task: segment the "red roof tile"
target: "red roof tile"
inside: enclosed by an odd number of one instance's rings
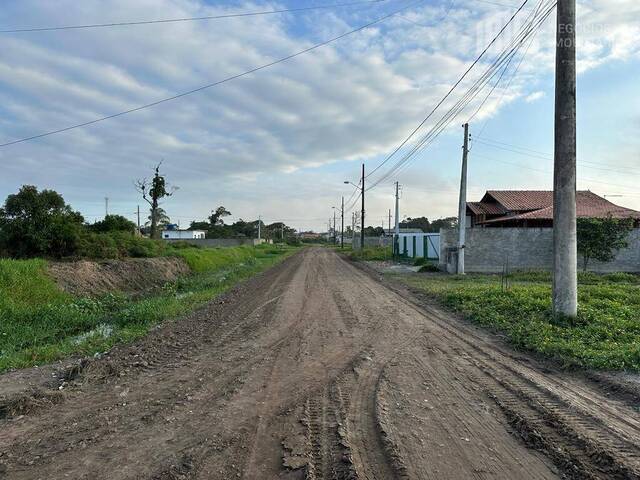
[[[507,211],[513,211],[536,210],[552,205],[553,201],[553,191],[513,190],[500,191],[494,190],[486,191],[485,197],[490,196],[503,206]]]
[[[472,212],[477,215],[503,215],[507,211],[498,204],[494,203],[472,202],[468,202],[467,205]]]
[[[578,191],[576,199],[576,209],[577,217],[582,218],[605,218],[610,216],[617,219],[631,218],[640,219],[640,212],[616,205],[590,191]],[[553,220],[553,204],[542,208],[526,212],[515,216],[506,216],[490,220],[482,223],[496,223],[517,220]],[[552,194],[552,192],[547,193]]]

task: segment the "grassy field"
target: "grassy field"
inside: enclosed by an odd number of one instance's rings
[[[122,294],[113,293],[97,298],[78,298],[62,292],[46,273],[46,262],[42,260],[0,260],[0,371],[46,363],[74,354],[88,355],[107,350],[116,343],[131,341],[147,333],[151,327],[165,320],[181,316],[202,305],[235,284],[273,265],[297,249],[288,247],[260,246],[211,249],[184,248],[171,253],[183,258],[195,274],[166,285],[162,290],[144,298],[132,299]]]
[[[551,275],[545,272],[513,273],[510,278],[511,288],[503,292],[500,276],[485,275],[449,276],[443,274],[403,276],[403,281],[428,293],[445,306],[460,313],[475,322],[506,334],[512,343],[519,348],[530,350],[559,360],[568,366],[579,366],[598,369],[625,370],[640,371],[640,276],[625,274],[599,275],[582,273],[579,278],[579,312],[576,320],[554,319],[551,313]]]

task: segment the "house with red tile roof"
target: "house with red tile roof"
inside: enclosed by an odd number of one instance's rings
[[[516,190],[489,190],[480,202],[467,202],[467,215],[470,219],[468,225],[472,228],[548,228],[553,226],[553,191]],[[636,221],[636,226],[640,226],[640,212],[616,205],[604,198],[590,191],[578,191],[576,198],[577,218],[607,218],[626,219],[631,218]]]

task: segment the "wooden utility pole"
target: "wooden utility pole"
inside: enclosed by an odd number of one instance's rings
[[[555,314],[570,317],[577,317],[577,238],[576,215],[576,72],[576,0],[558,0],[557,10],[555,112],[554,181],[554,219],[553,240],[554,256],[553,297],[553,310]]]
[[[344,247],[344,196],[342,196],[341,205],[341,249],[345,248]]]
[[[462,165],[460,190],[459,203],[458,228],[459,229],[458,250],[457,274],[465,274],[465,258],[464,253],[466,238],[466,210],[467,176],[468,145],[469,133],[469,124],[464,124],[464,139]]]
[[[141,234],[141,226],[140,211],[140,207],[141,206],[137,205],[137,221],[138,233]]]
[[[336,221],[336,210],[334,206],[333,209],[333,242],[335,246],[337,244],[337,240]]]
[[[362,190],[361,191],[362,195],[361,210],[361,249],[364,250],[365,244],[365,166],[366,165],[362,164],[362,175],[361,186]]]

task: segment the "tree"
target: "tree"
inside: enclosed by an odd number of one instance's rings
[[[172,196],[177,188],[176,186],[167,191],[166,181],[164,176],[160,174],[160,168],[162,161],[155,168],[154,177],[150,183],[146,178],[137,180],[135,184],[138,192],[142,194],[143,199],[150,205],[151,209],[150,217],[151,225],[151,238],[159,238],[160,234],[158,227],[158,211],[161,199]]]
[[[223,217],[230,216],[231,212],[227,211],[224,206],[219,206],[216,210],[212,211],[212,213],[209,217],[210,224],[212,227],[218,225],[224,225]]]
[[[430,232],[430,223],[427,217],[418,217],[416,218],[408,218],[400,224],[400,228],[409,228],[420,229],[424,232]]]
[[[26,257],[43,255],[48,256],[60,257],[72,255],[77,251],[79,238],[84,220],[80,213],[72,210],[70,206],[66,204],[62,196],[53,190],[43,190],[39,192],[35,186],[24,185],[17,194],[9,195],[0,211],[0,248],[15,257]]]
[[[208,231],[210,227],[210,223],[205,221],[192,221],[188,230],[201,230]]]
[[[382,227],[375,227],[369,226],[365,228],[365,236],[368,237],[379,237],[384,235],[385,231]]]
[[[171,223],[170,218],[162,207],[156,207],[155,212],[152,210],[145,225],[150,227],[150,231],[152,232],[154,221],[158,232],[167,225]]]
[[[634,219],[614,219],[610,217],[605,219],[593,218],[579,218],[577,221],[577,246],[578,252],[583,256],[583,268],[586,272],[590,260],[593,259],[602,262],[608,262],[613,260],[619,250],[628,246],[627,240],[629,232],[633,229],[634,223]]]
[[[122,232],[128,232],[133,233],[137,227],[134,223],[123,216],[119,215],[106,215],[104,219],[95,223],[88,228],[97,233]]]
[[[430,225],[429,230],[425,231],[428,233],[438,233],[442,229],[452,229],[457,228],[458,222],[458,217],[447,217],[433,221]]]
[[[276,241],[284,241],[288,238],[292,237],[295,233],[295,229],[287,226],[282,222],[277,222],[266,226],[264,229],[264,238],[269,239]]]

